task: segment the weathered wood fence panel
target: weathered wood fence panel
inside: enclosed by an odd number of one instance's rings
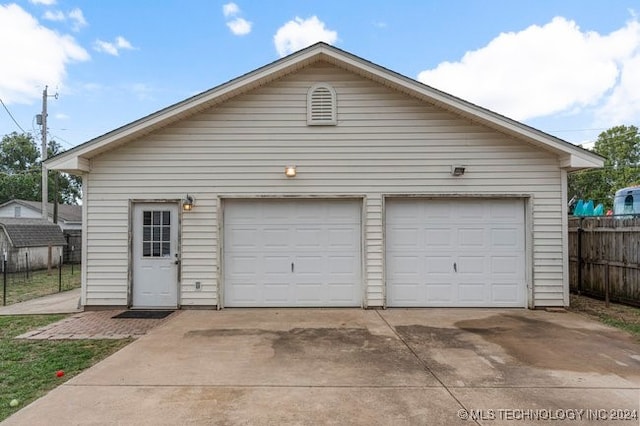
[[[569,233],[570,289],[575,292],[610,300],[640,306],[640,218],[586,217],[584,218],[569,218]]]

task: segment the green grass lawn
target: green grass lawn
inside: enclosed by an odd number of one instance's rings
[[[571,300],[570,310],[589,316],[606,324],[628,332],[636,337],[640,342],[640,308],[620,304],[612,303],[607,307],[604,301],[588,297],[571,294]]]
[[[605,315],[600,316],[601,321],[606,324],[629,332],[635,336],[640,339],[640,323],[636,322],[631,322],[626,320],[613,317]]]
[[[52,389],[131,342],[131,339],[115,340],[66,340],[54,341],[18,340],[14,337],[31,330],[65,318],[67,315],[44,315],[40,316],[12,316],[0,317],[0,422],[32,401],[42,396]],[[19,402],[18,407],[10,407],[10,401],[16,398]],[[66,374],[61,378],[55,377],[58,370],[63,370]]]
[[[7,279],[7,292],[6,303],[7,305],[59,292],[60,285],[58,269],[52,269],[50,276],[46,270],[33,271],[28,276],[23,272],[8,274]],[[73,275],[71,265],[63,265],[62,270],[62,290],[65,291],[80,287],[81,283],[80,278],[80,265],[73,265]],[[0,273],[0,292],[3,291],[3,277]]]

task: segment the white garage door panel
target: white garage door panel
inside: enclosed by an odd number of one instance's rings
[[[224,232],[224,282],[225,306],[232,307],[267,306],[361,306],[360,204],[356,201],[338,200],[230,200],[225,203]]]
[[[526,290],[525,283],[524,201],[516,199],[497,200],[493,199],[438,200],[398,199],[386,202],[386,235],[387,301],[389,306],[432,306],[463,307],[467,306],[490,307],[525,307]]]

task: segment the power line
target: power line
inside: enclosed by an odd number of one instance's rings
[[[591,131],[606,130],[609,128],[585,128],[581,129],[563,129],[549,130],[549,132],[574,132]]]
[[[0,102],[8,114],[16,125],[22,132],[23,133],[27,133],[20,125],[16,120],[12,114],[4,103],[0,97]]]
[[[48,131],[49,136],[54,140],[59,141],[67,145],[72,148],[76,146],[61,137],[57,135],[54,135],[49,132]]]

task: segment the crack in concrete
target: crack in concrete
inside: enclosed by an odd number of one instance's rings
[[[442,387],[461,408],[469,412],[470,408],[465,406],[460,400],[442,380],[431,369],[427,364],[399,333],[397,331],[382,315],[377,309],[376,312],[380,318],[391,330],[404,345],[413,355],[423,368],[426,371],[434,377],[436,381],[438,381]],[[472,419],[476,425],[481,425],[476,419]]]

